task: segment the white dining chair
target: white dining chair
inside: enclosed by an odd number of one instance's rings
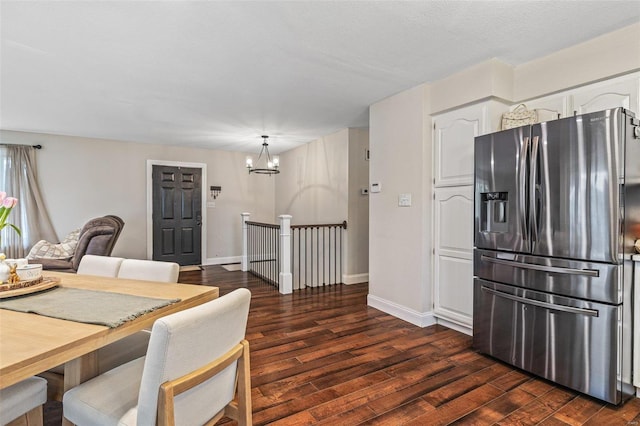
[[[117,277],[122,261],[123,263],[124,258],[117,257],[90,255],[84,255],[81,259],[77,271],[78,274],[82,274],[111,277]]]
[[[176,283],[178,279],[180,267],[178,263],[135,259],[124,259],[121,265],[117,276],[120,278]]]
[[[177,263],[132,259],[128,259],[100,256],[85,255],[81,260],[77,273],[122,278],[174,283],[178,281],[179,267]],[[148,330],[143,330],[98,349],[98,374],[103,373],[138,358],[145,356],[149,344],[150,334]],[[60,365],[40,375],[49,381],[49,392],[48,399],[61,401],[64,387],[64,365]]]
[[[43,405],[46,401],[47,397],[47,381],[39,377],[31,377],[8,387],[0,390],[0,425],[4,426],[8,424],[43,425]]]
[[[210,302],[158,319],[153,325],[147,357],[130,362],[79,385],[66,392],[63,399],[63,416],[75,425],[195,425],[212,424],[225,416],[237,420],[239,425],[252,425],[249,347],[248,342],[244,339],[251,295],[248,289],[241,288]]]

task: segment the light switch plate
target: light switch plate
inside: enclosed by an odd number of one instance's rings
[[[410,207],[412,202],[412,194],[410,193],[402,193],[404,194],[399,194],[398,199],[398,206],[403,207]]]
[[[381,192],[381,183],[377,183],[377,182],[375,183],[371,183],[370,193],[377,193]]]

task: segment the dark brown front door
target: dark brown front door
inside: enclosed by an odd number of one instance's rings
[[[182,167],[154,165],[152,173],[153,191],[153,260],[177,262],[181,265],[201,265],[201,259],[202,194],[201,169]]]

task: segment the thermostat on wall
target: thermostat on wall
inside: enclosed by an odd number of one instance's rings
[[[371,187],[370,192],[373,193],[377,193],[381,192],[381,183],[371,183]]]

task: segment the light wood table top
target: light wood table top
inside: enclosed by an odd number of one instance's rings
[[[219,294],[217,287],[182,284],[172,284],[156,282],[71,274],[45,271],[43,275],[61,278],[61,286],[166,299],[180,298],[181,301],[146,314],[115,328],[51,318],[35,314],[23,313],[0,309],[0,388],[7,387],[33,375],[46,371],[65,362],[65,390],[78,384],[97,374],[96,349],[151,326],[156,319],[206,302],[217,298]]]

